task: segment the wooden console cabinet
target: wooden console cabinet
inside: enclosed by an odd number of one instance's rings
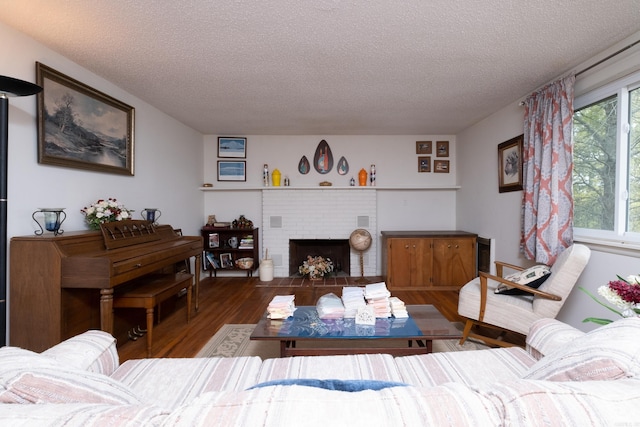
[[[460,231],[382,231],[382,273],[385,278],[388,288],[394,290],[456,290],[477,276],[476,265],[476,234]]]

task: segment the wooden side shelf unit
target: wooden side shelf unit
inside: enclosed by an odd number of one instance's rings
[[[382,231],[382,273],[389,288],[393,290],[457,290],[469,281],[477,276],[476,267],[476,243],[477,235],[462,231]]]
[[[203,254],[202,259],[203,265],[203,269],[209,271],[209,277],[216,277],[218,271],[245,271],[248,277],[252,276],[254,271],[259,267],[259,259],[260,255],[259,244],[259,228],[223,228],[204,226],[201,231],[203,239]],[[253,258],[253,266],[249,269],[243,269],[237,266],[236,261],[242,258]]]

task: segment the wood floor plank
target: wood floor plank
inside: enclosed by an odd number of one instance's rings
[[[269,301],[276,295],[295,295],[295,305],[315,305],[319,297],[328,293],[334,293],[340,297],[343,286],[308,286],[308,283],[293,287],[261,287],[258,278],[234,277],[204,278],[200,284],[200,298],[199,311],[192,313],[190,324],[186,324],[184,311],[186,303],[186,297],[179,298],[172,313],[163,313],[162,321],[153,329],[153,357],[189,358],[195,356],[204,344],[225,324],[248,324],[257,323],[264,312]],[[457,314],[457,305],[458,295],[456,291],[398,291],[391,293],[408,304],[434,304],[450,321],[461,321]],[[146,338],[142,337],[134,341],[119,342],[118,349],[121,362],[131,359],[138,359],[146,357]],[[378,277],[368,278],[371,283],[382,279]],[[354,284],[357,278],[347,278],[348,282]]]

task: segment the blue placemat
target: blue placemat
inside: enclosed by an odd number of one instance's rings
[[[283,319],[277,336],[290,337],[304,337],[357,339],[376,338],[386,337],[391,338],[398,338],[423,335],[411,317],[405,318],[377,318],[375,325],[356,325],[355,319],[320,319],[314,306],[302,306],[296,308],[293,316]]]

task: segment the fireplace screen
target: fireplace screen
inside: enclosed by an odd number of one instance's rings
[[[347,239],[289,239],[289,262],[290,260],[289,272],[290,276],[295,276],[299,275],[298,269],[303,262],[309,256],[320,256],[331,259],[334,265],[334,274],[338,275],[343,274],[350,275],[350,247]]]

